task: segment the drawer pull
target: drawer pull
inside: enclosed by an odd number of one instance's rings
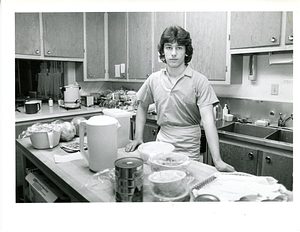
[[[249,152],[248,155],[248,156],[252,161],[254,157],[253,152]]]
[[[276,42],[276,38],[274,37],[273,37],[269,40],[273,43]]]
[[[266,157],[265,159],[268,164],[269,162],[270,164],[271,160],[270,156],[266,156]]]
[[[152,132],[153,135],[157,135],[155,134],[157,133],[155,129],[153,129]]]
[[[51,54],[50,49],[49,51],[48,49],[47,54]]]
[[[293,41],[293,35],[290,35],[288,38],[289,41]]]
[[[39,50],[37,50],[36,49],[35,54],[39,54]]]

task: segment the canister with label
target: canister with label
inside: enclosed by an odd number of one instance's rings
[[[115,175],[116,187],[115,191],[116,195],[116,202],[142,202],[143,200],[143,160],[139,158],[133,157],[123,157],[125,158],[120,158],[115,161]]]

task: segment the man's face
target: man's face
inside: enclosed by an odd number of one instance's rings
[[[171,67],[172,68],[176,68],[182,66],[180,65],[184,65],[185,56],[185,52],[186,52],[185,46],[179,45],[176,43],[165,43],[164,46],[164,52],[167,65]]]

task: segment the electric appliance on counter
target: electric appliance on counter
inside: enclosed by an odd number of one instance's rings
[[[81,96],[81,104],[87,107],[95,105],[94,104],[94,96],[88,95],[85,95]]]
[[[70,84],[70,85],[62,87],[60,87],[64,95],[64,104],[59,106],[69,109],[76,108],[80,108],[81,99],[80,96],[79,91],[81,88],[79,85],[75,84]]]

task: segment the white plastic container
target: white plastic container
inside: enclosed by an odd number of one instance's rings
[[[122,148],[126,146],[129,142],[130,128],[130,120],[132,113],[128,112],[124,110],[118,109],[104,109],[103,111],[104,115],[107,115],[113,117],[117,119],[121,127],[119,128],[118,129],[117,138],[118,144],[118,148]]]
[[[228,112],[228,107],[226,103],[223,109],[223,119],[225,119],[224,115],[226,115],[230,112]]]

